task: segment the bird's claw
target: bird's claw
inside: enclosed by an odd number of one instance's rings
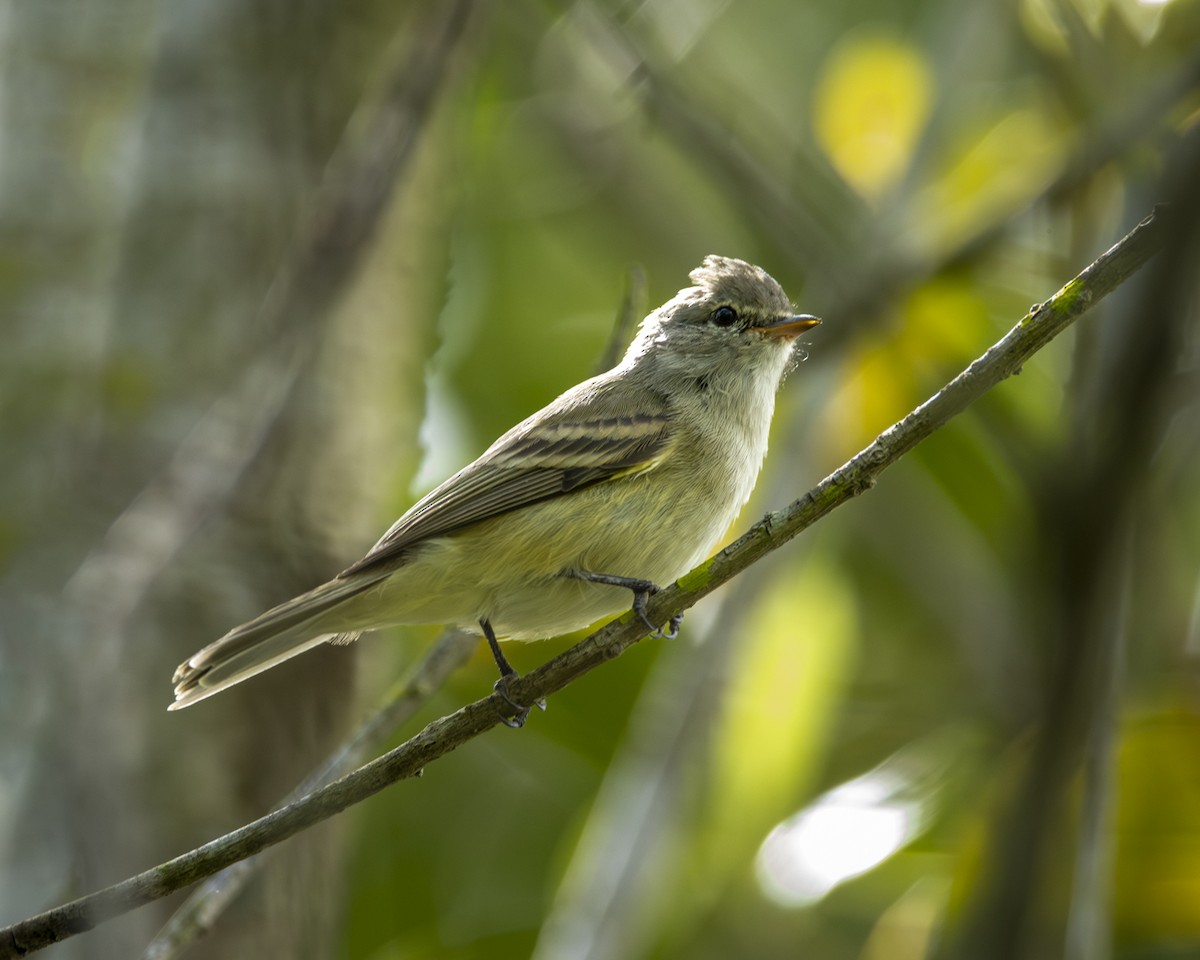
[[[521,704],[513,699],[508,692],[508,679],[517,677],[516,672],[507,675],[503,675],[495,682],[493,689],[504,701],[517,712],[512,716],[501,716],[502,723],[511,728],[516,729],[523,727],[531,711],[531,706],[535,706],[544,713],[547,707],[545,699],[541,698],[534,701],[532,705]]]
[[[651,632],[649,636],[659,639],[673,640],[677,638],[683,617],[682,613],[674,614],[666,624],[656,624],[649,619],[647,612],[647,604],[649,597],[657,590],[635,591],[633,609],[642,621]]]
[[[678,613],[671,616],[667,623],[657,628],[651,635],[653,638],[668,640],[673,640],[677,638],[679,634],[679,629],[684,617],[683,613]]]

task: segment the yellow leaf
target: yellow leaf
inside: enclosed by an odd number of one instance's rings
[[[900,40],[877,36],[852,36],[834,49],[825,64],[815,92],[814,119],[816,139],[839,174],[865,198],[876,200],[899,181],[909,167],[915,145],[928,117],[932,84],[928,67],[919,52]]]
[[[735,864],[746,862],[771,826],[794,809],[797,792],[806,784],[826,744],[832,713],[857,647],[856,603],[843,584],[813,560],[787,571],[758,602],[758,612],[747,624],[714,743],[712,817],[707,868],[718,875]]]

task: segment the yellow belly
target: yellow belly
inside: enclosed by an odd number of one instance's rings
[[[577,629],[630,607],[632,597],[628,589],[584,582],[564,576],[566,570],[581,570],[649,580],[660,585],[670,583],[705,557],[724,534],[740,508],[749,487],[745,480],[713,469],[690,469],[685,462],[658,468],[687,473],[683,487],[655,471],[604,483],[510,513],[420,545],[389,579],[338,609],[338,630],[371,629],[393,624],[444,623],[475,629],[480,619],[488,619],[499,635],[510,639],[537,640]]]

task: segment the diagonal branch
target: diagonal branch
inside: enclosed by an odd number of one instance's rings
[[[1042,305],[1037,305],[1008,333],[931,398],[887,430],[861,452],[788,507],[767,515],[734,543],[650,599],[648,614],[656,622],[665,622],[801,532],[830,511],[872,487],[881,473],[924,439],[1013,373],[1075,320],[1140,269],[1163,246],[1163,217],[1155,212]],[[119,883],[0,930],[0,959],[19,957],[83,931],[190,884],[285,839],[378,792],[398,780],[418,776],[426,765],[495,726],[515,709],[494,693],[434,722],[404,744],[324,788],[209,843]],[[549,662],[510,684],[509,696],[525,703],[552,694],[637,643],[646,633],[640,618],[630,613],[610,623]]]
[[[297,800],[353,770],[388,740],[393,732],[414,715],[478,646],[478,637],[456,629],[448,629],[443,635],[384,699],[384,705],[373,714],[332,755],[280,802],[279,808]],[[228,905],[235,900],[262,864],[268,850],[236,862],[207,878],[171,917],[143,952],[143,960],[171,960],[193,940],[209,931]]]
[[[165,469],[154,477],[113,523],[102,546],[88,556],[66,586],[66,597],[86,610],[91,629],[117,639],[158,573],[207,515],[223,503],[275,424],[294,382],[300,357],[311,351],[314,327],[326,318],[331,304],[345,292],[429,123],[453,67],[475,0],[457,0],[419,32],[421,47],[393,65],[376,103],[364,106],[334,152],[312,204],[255,317],[254,325],[262,334],[242,379],[216,400],[179,445]]]
[[[953,249],[937,253],[933,261],[895,253],[874,267],[869,278],[854,284],[855,292],[836,307],[840,325],[822,338],[825,349],[837,338],[844,339],[855,320],[877,310],[902,288],[976,257],[1029,210],[1061,202],[1111,160],[1141,142],[1176,102],[1200,82],[1200,58],[1195,59],[1161,85],[1140,99],[1135,106],[1089,131],[1055,178],[1016,212],[1010,211],[984,225]],[[219,873],[195,890],[147,948],[142,960],[170,960],[183,949],[188,937],[199,935],[213,924],[221,911],[236,897],[260,861],[255,859],[249,869],[245,860]],[[627,55],[638,63],[637,74],[644,81],[639,88],[647,111],[675,118],[670,133],[690,143],[701,143],[697,122],[680,122],[680,116],[704,111],[659,82],[661,67],[651,62],[649,54],[633,43],[627,33],[610,25],[608,37],[627,46]],[[630,267],[617,321],[595,373],[606,370],[617,361],[631,337],[630,330],[646,312],[644,271],[636,264]],[[349,771],[363,759],[362,755],[319,782],[309,779],[286,799],[291,800]],[[738,177],[767,176],[762,166],[746,166]],[[707,146],[727,152],[729,138],[710,137]],[[715,165],[727,173],[736,166],[736,155]],[[697,153],[712,160],[714,150],[706,149]],[[770,188],[757,191],[766,197]],[[779,216],[778,204],[770,207]]]

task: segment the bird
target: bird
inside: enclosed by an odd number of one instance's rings
[[[518,710],[518,726],[529,709],[507,697],[507,682],[516,676],[497,640],[536,640],[576,630],[629,607],[629,590],[644,621],[646,598],[705,559],[734,521],[753,489],[765,456],[777,389],[798,358],[797,338],[822,321],[795,311],[783,289],[765,270],[741,259],[710,255],[688,275],[692,283],[645,317],[624,356],[612,369],[579,383],[498,438],[479,457],[429,492],[397,520],[362,558],[325,583],[258,615],[187,658],[175,671],[173,711],[188,707],[322,643],[347,644],[367,631],[402,624],[447,624],[483,634],[501,671],[496,690]]]

